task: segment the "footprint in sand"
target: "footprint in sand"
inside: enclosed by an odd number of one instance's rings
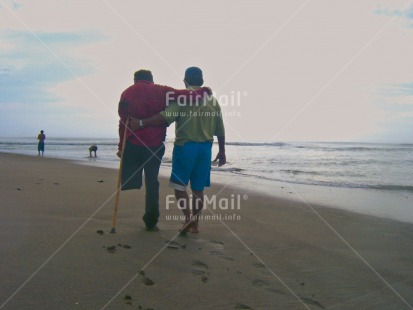
[[[182,245],[177,242],[168,240],[167,240],[164,242],[168,244],[167,247],[169,249],[176,249],[176,250],[180,248],[186,249],[184,248],[186,248],[186,244],[184,244]]]
[[[192,263],[193,268],[192,268],[191,272],[195,275],[200,275],[201,277],[202,275],[201,280],[203,283],[207,283],[208,279],[209,278],[205,275],[206,273],[207,268],[208,270],[208,265],[200,261],[196,260],[195,259]]]
[[[156,283],[149,278],[144,276],[142,279],[142,281],[145,285],[150,286],[156,285],[154,284]]]
[[[140,272],[139,270],[139,274],[141,277],[142,284],[143,283],[148,286],[152,286],[155,285],[155,282],[149,278],[145,276],[147,275],[145,273],[142,269]]]
[[[267,288],[266,290],[270,292],[273,292],[279,294],[284,295],[286,294],[282,291],[275,288]]]
[[[284,292],[275,288],[272,288],[268,287],[269,285],[270,284],[262,280],[258,279],[257,279],[253,281],[253,285],[257,287],[267,287],[266,290],[270,292],[278,293],[279,294],[284,295]]]
[[[210,242],[216,249],[223,250],[224,248],[224,244],[223,242],[211,240]]]
[[[192,266],[200,268],[204,270],[208,269],[209,268],[208,265],[207,265],[204,263],[198,260],[193,260],[192,265]]]
[[[252,265],[258,268],[266,268],[264,264],[257,262],[255,263],[252,264]]]
[[[201,276],[205,275],[206,271],[198,269],[194,269],[194,268],[190,271],[195,275],[201,275]]]
[[[223,253],[219,251],[209,251],[208,254],[210,255],[217,256],[225,260],[230,261],[234,261],[234,258],[226,256],[223,256]]]
[[[178,249],[180,248],[180,244],[174,241],[166,241],[164,242],[168,244],[167,247],[169,249]]]
[[[132,297],[129,295],[125,295],[124,298],[126,304],[131,305],[132,305]]]
[[[257,287],[269,286],[270,285],[266,282],[262,280],[258,279],[257,279],[253,281],[253,285]]]
[[[110,246],[106,248],[107,252],[112,253],[112,254],[116,252],[116,246]]]
[[[238,302],[235,306],[235,309],[246,309],[253,310],[252,308],[246,305],[239,303]]]
[[[324,306],[317,301],[310,298],[307,298],[299,296],[300,298],[304,303],[314,305],[322,309],[325,309]]]
[[[219,256],[224,254],[218,251],[209,251],[208,254],[210,255]]]

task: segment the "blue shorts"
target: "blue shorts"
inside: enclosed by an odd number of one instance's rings
[[[211,159],[212,143],[210,142],[186,142],[183,146],[175,145],[173,150],[172,171],[169,186],[177,190],[185,191],[188,184],[190,182],[192,190],[199,191],[205,190],[203,189],[210,186]]]
[[[45,145],[45,143],[43,142],[39,142],[38,145],[38,149],[39,153],[40,151],[44,151]]]

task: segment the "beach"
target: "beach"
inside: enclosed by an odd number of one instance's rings
[[[201,221],[199,235],[178,236],[180,210],[164,198],[172,194],[166,178],[160,178],[160,232],[146,232],[141,218],[144,210],[144,191],[121,192],[115,235],[110,233],[117,175],[117,169],[79,165],[68,160],[0,153],[1,226],[2,245],[0,303],[1,309],[279,309],[411,309],[413,305],[413,228],[412,224],[266,195],[246,188],[214,185],[205,193],[229,204],[211,203],[202,215],[210,215]]]

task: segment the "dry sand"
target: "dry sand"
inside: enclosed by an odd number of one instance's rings
[[[159,232],[145,232],[141,218],[144,206],[144,192],[130,191],[121,194],[116,234],[110,234],[117,170],[82,166],[63,160],[5,154],[0,154],[1,177],[0,182],[1,201],[0,231],[2,242],[0,272],[0,307],[7,309],[103,309],[185,309],[411,309],[413,304],[413,225],[351,213],[330,208],[314,207],[322,219],[304,204],[228,187],[218,197],[230,197],[234,194],[248,195],[247,200],[241,200],[241,210],[214,211],[222,216],[235,214],[240,220],[203,220],[200,235],[176,236],[181,222],[166,219],[166,215],[180,215],[177,207],[165,211],[165,196],[171,193],[166,179],[161,179],[161,216]],[[218,192],[222,186],[215,186],[206,192],[210,195]]]

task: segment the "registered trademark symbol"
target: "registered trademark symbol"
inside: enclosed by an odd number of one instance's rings
[[[248,199],[248,195],[246,194],[243,195],[243,200],[247,200]]]

